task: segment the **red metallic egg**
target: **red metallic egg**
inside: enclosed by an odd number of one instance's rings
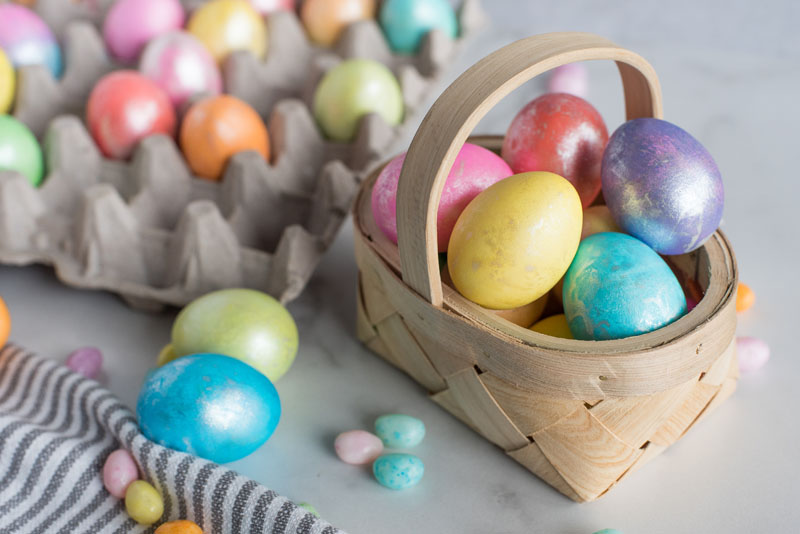
[[[117,159],[128,159],[140,140],[150,135],[159,134],[174,135],[176,127],[176,117],[175,112],[166,93],[152,81],[135,71],[117,71],[102,78],[93,89],[90,95],[87,108],[87,120],[91,134],[103,154],[107,157]]]
[[[502,156],[515,173],[534,171],[549,171],[564,177],[576,187],[584,208],[590,205],[601,190],[601,164],[604,151],[609,138],[607,129],[601,115],[591,104],[579,97],[563,93],[550,93],[535,99],[528,104],[516,115],[507,132],[502,147]]]

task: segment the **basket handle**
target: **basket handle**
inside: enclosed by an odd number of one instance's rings
[[[459,76],[441,95],[427,113],[410,145],[399,180],[397,203],[398,244],[403,280],[418,293],[435,306],[440,307],[444,301],[438,262],[436,216],[444,184],[460,148],[479,121],[492,107],[509,93],[537,75],[559,66],[577,61],[606,59],[616,61],[622,79],[628,120],[643,117],[661,118],[662,110],[660,86],[654,69],[642,57],[594,34],[565,32],[538,35],[517,41],[488,55]]]

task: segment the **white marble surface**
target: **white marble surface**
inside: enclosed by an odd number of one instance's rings
[[[741,379],[738,391],[719,411],[690,432],[688,436],[596,503],[578,505],[559,495],[428,400],[420,387],[360,346],[353,336],[355,272],[350,223],[344,228],[303,296],[290,306],[301,332],[301,347],[295,367],[277,384],[285,411],[276,435],[258,452],[231,466],[293,499],[311,502],[328,519],[351,533],[515,533],[586,534],[611,526],[628,534],[702,532],[796,532],[800,523],[798,442],[800,430],[794,408],[800,365],[794,328],[800,292],[795,282],[800,246],[795,216],[800,184],[797,175],[800,63],[799,12],[797,3],[701,2],[692,1],[542,2],[484,0],[495,22],[453,67],[453,76],[483,55],[516,38],[543,31],[578,30],[597,32],[644,55],[661,75],[666,118],[690,131],[708,147],[720,166],[726,185],[725,229],[734,244],[743,278],[759,296],[755,308],[740,316],[739,333],[767,338],[774,353],[767,367]],[[111,294],[79,291],[61,286],[46,267],[0,268],[0,293],[12,309],[14,341],[58,360],[79,345],[96,345],[106,353],[106,384],[129,405],[134,405],[142,378],[168,337],[173,314],[150,315],[132,310]],[[341,464],[332,453],[332,438],[343,429],[370,428],[375,415],[401,411],[421,417],[428,426],[428,438],[415,452],[427,463],[423,484],[407,492],[391,492],[375,484],[368,470]],[[591,64],[591,100],[602,111],[612,131],[623,119],[620,86],[612,63]],[[502,133],[516,110],[541,90],[543,81],[535,81],[506,99],[478,128],[480,133]]]

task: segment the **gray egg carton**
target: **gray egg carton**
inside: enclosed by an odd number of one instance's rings
[[[263,62],[248,53],[234,53],[222,67],[226,91],[250,103],[266,120],[271,140],[272,163],[267,163],[255,152],[242,152],[231,159],[220,183],[193,177],[172,137],[153,136],[140,143],[130,161],[116,161],[103,158],[82,121],[89,92],[102,75],[123,67],[109,60],[98,28],[109,0],[38,0],[37,11],[57,31],[65,56],[66,70],[58,81],[42,66],[20,68],[14,115],[27,124],[42,141],[49,173],[40,188],[33,188],[20,174],[0,171],[0,263],[20,265],[35,263],[53,264],[58,277],[68,285],[116,292],[136,308],[159,309],[165,305],[180,306],[209,291],[227,287],[248,287],[268,292],[285,303],[299,295],[342,224],[361,180],[371,167],[388,156],[460,44],[484,19],[477,0],[465,0],[460,9],[461,37],[454,42],[438,31],[430,32],[417,56],[392,55],[375,20],[350,25],[333,51],[311,46],[295,13],[276,13],[268,18],[270,49]],[[400,82],[406,107],[405,121],[392,127],[375,114],[363,118],[353,143],[334,143],[323,138],[309,110],[314,88],[323,74],[343,58],[368,57],[390,66]],[[202,2],[186,0],[187,9]]]

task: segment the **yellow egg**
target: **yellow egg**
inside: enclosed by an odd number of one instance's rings
[[[147,482],[142,480],[136,480],[129,485],[126,491],[125,498],[125,505],[128,515],[138,523],[142,525],[151,525],[160,519],[163,513],[163,502],[161,497],[157,490]]]
[[[581,202],[575,188],[564,178],[553,173],[536,171],[513,175],[489,187],[472,200],[457,220],[448,246],[448,267],[456,289],[467,298],[487,308],[498,309],[516,308],[538,299],[550,290],[566,272],[578,248],[582,224]]]
[[[178,357],[174,350],[173,344],[169,343],[162,348],[157,357],[156,365],[159,367],[177,358]]]
[[[575,339],[569,329],[565,314],[558,314],[546,318],[539,321],[529,328],[536,332],[555,337],[567,339]]]
[[[0,113],[7,113],[11,108],[15,91],[15,73],[13,68],[5,53],[0,48]]]
[[[192,14],[186,29],[203,43],[209,50],[216,61],[221,62],[232,52],[240,50],[245,50],[249,51],[259,58],[264,58],[268,46],[266,25],[264,19],[247,0],[214,0],[203,5]]]

